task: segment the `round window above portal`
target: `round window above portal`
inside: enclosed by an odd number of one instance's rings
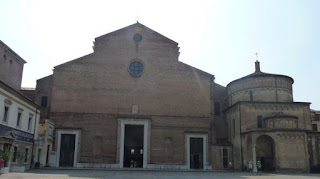
[[[144,68],[143,63],[137,60],[135,60],[131,62],[128,69],[131,75],[137,77],[141,76],[142,72],[143,74]]]
[[[137,43],[141,42],[142,38],[142,35],[137,33],[137,35],[136,33],[133,37],[133,40]]]

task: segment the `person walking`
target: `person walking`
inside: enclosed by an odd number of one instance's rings
[[[261,175],[262,165],[260,161],[257,161],[257,171],[258,169],[257,175]]]
[[[0,157],[0,176],[2,174],[1,170],[4,166],[4,161],[1,155]]]
[[[230,161],[229,160],[228,167],[231,172],[233,170],[232,166],[232,162]]]
[[[252,172],[253,168],[253,166],[252,161],[249,161],[248,164],[248,171],[251,172]]]

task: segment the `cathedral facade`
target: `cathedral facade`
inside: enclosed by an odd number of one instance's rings
[[[94,44],[94,52],[82,57],[54,67],[53,74],[37,81],[36,98],[45,97],[48,103],[41,115],[55,122],[55,152],[52,158],[56,167],[132,168],[173,169],[209,169],[219,170],[228,168],[228,162],[232,162],[236,170],[245,170],[251,161],[256,171],[256,160],[262,161],[265,171],[309,171],[311,165],[319,163],[318,155],[310,163],[310,151],[319,154],[319,148],[312,150],[308,147],[308,137],[311,130],[310,103],[294,102],[292,91],[293,79],[287,76],[261,73],[259,62],[256,62],[256,71],[250,75],[231,82],[225,87],[215,83],[213,75],[200,70],[179,61],[179,48],[177,43],[141,24],[137,23],[96,38]],[[319,134],[312,133],[315,139]]]

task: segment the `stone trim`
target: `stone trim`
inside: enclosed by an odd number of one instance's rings
[[[126,124],[137,125],[143,125],[144,127],[144,134],[143,153],[143,168],[147,168],[147,164],[150,158],[149,156],[150,154],[150,143],[151,127],[151,123],[149,119],[128,119],[118,118],[119,122],[118,131],[119,129],[118,136],[118,147],[119,165],[120,168],[123,168],[124,152],[124,144],[125,126]]]
[[[275,102],[257,101],[238,101],[224,110],[222,111],[225,113],[229,112],[229,110],[237,106],[237,105],[246,104],[250,105],[251,106],[263,105],[268,106],[273,105],[279,107],[287,108],[289,111],[289,108],[300,108],[297,106],[307,106],[309,107],[311,103],[307,102]],[[282,106],[283,104],[284,106],[284,107]],[[288,106],[289,104],[290,106],[290,107]]]
[[[78,156],[78,152],[80,155],[80,135],[81,131],[80,130],[72,129],[57,129],[57,139],[56,144],[57,148],[56,161],[56,167],[59,167],[60,154],[61,142],[61,135],[64,134],[75,134],[75,149],[74,156],[73,167],[75,167],[77,166]]]
[[[178,165],[172,164],[174,165],[158,164],[148,164],[147,167],[147,169],[157,169],[161,170],[165,169],[170,170],[187,170],[189,169],[188,165]]]
[[[245,135],[251,133],[261,133],[276,132],[309,132],[307,133],[311,132],[309,130],[299,129],[285,129],[281,128],[281,129],[260,128],[261,129],[256,129],[240,133],[242,134],[240,135]]]
[[[8,99],[6,99],[4,100],[5,106],[12,105],[12,101]]]
[[[185,148],[186,152],[186,161],[187,169],[190,169],[190,138],[202,138],[203,140],[203,169],[206,169],[207,156],[208,150],[208,135],[206,134],[193,134],[189,133],[185,135],[186,139],[186,144]]]
[[[76,166],[74,167],[79,168],[108,168],[110,169],[115,168],[119,168],[120,165],[118,164],[114,164],[98,163],[76,163]]]

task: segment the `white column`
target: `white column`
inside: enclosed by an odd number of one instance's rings
[[[255,142],[252,142],[252,146],[253,160],[253,172],[257,172],[257,168],[256,155],[256,146]]]

